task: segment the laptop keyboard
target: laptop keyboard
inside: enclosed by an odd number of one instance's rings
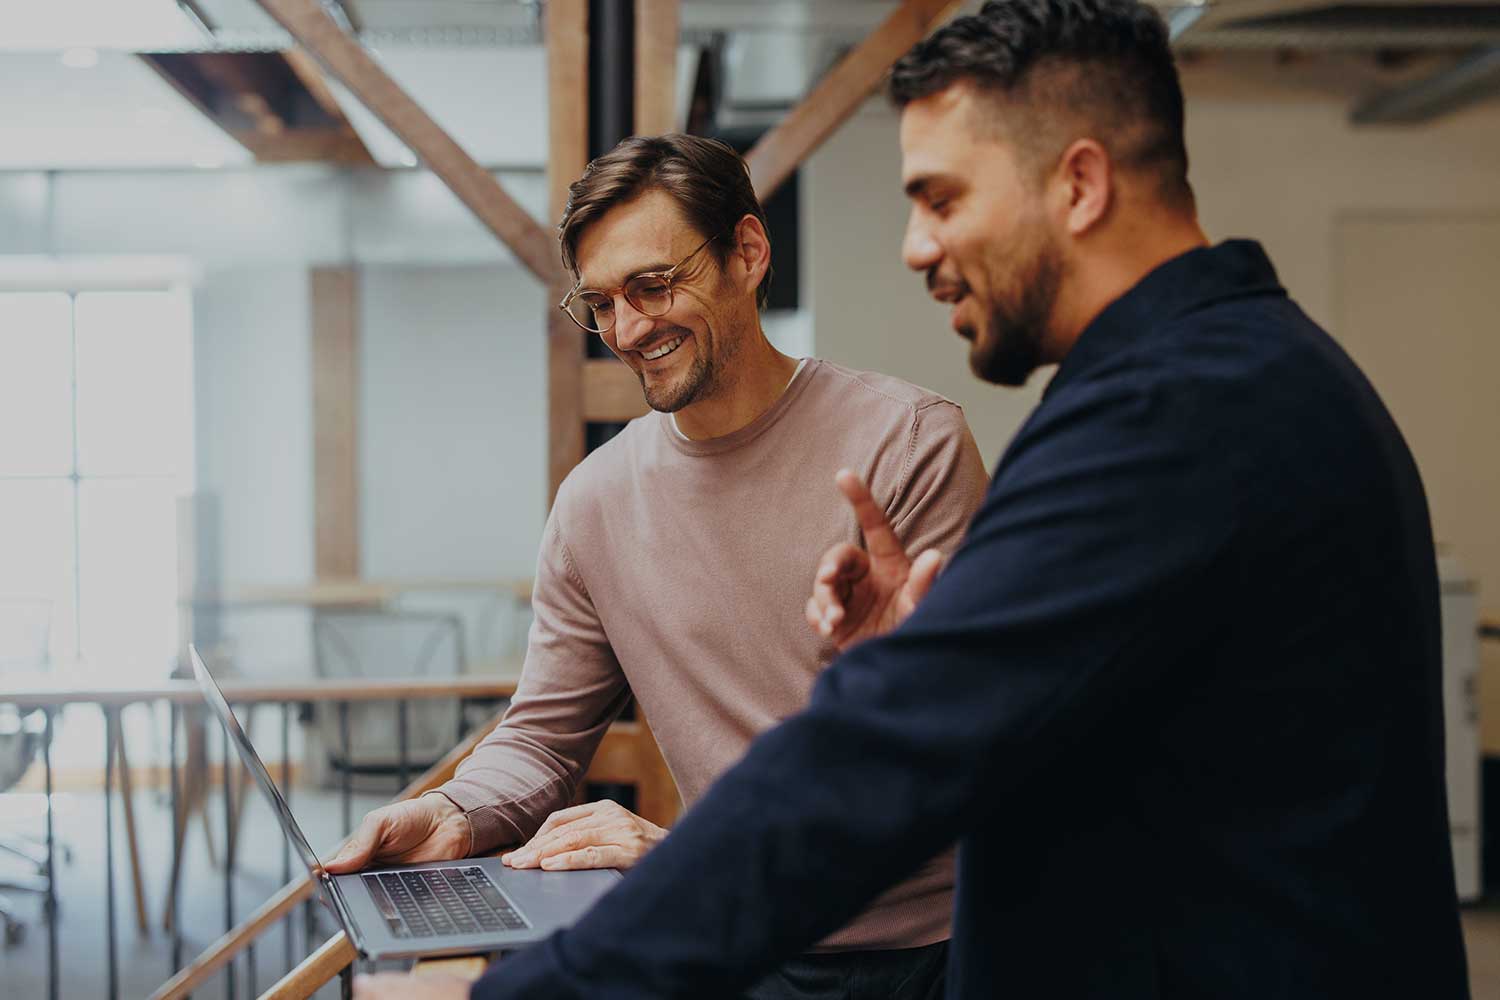
[[[507,931],[525,929],[530,925],[499,891],[481,868],[473,866],[365,874],[363,881],[393,934],[399,937],[425,937]]]

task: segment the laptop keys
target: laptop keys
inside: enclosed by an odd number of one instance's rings
[[[362,877],[372,899],[397,937],[425,937],[525,929],[528,924],[497,889],[481,868],[472,866],[462,869],[450,868],[381,873]]]

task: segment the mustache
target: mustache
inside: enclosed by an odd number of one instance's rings
[[[960,294],[967,294],[969,290],[968,284],[961,279],[955,278],[951,279],[942,277],[935,266],[927,270],[925,277],[926,286],[930,295],[936,296],[951,293]]]

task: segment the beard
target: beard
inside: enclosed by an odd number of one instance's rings
[[[716,393],[721,387],[722,362],[728,361],[734,354],[735,339],[730,337],[716,362],[713,356],[713,348],[720,342],[711,329],[702,339],[687,329],[679,327],[673,331],[688,337],[693,346],[695,356],[687,371],[672,381],[648,382],[644,372],[638,372],[646,403],[654,412],[675,413],[701,398]]]
[[[1014,387],[1022,386],[1043,362],[1043,343],[1062,281],[1063,265],[1061,252],[1047,233],[1038,228],[1029,255],[1011,271],[1010,280],[997,283],[997,291],[984,329],[963,331],[971,339],[970,368],[976,376],[991,383]]]
[[[714,367],[708,359],[700,355],[695,357],[687,372],[672,382],[649,384],[644,373],[638,373],[647,405],[653,410],[665,413],[676,412],[696,400],[713,380]]]

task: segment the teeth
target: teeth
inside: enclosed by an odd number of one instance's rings
[[[641,356],[647,360],[654,360],[670,353],[674,350],[687,338],[684,334],[654,351],[645,353]]]

